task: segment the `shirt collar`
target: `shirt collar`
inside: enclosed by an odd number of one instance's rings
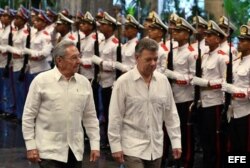
[[[141,78],[142,80],[143,78],[140,73],[136,65],[132,70],[133,81],[134,80],[135,81]],[[153,73],[152,80],[156,80],[155,74],[155,70]]]
[[[55,75],[55,79],[58,81],[62,80],[60,79],[65,79],[65,78],[61,73],[56,66],[53,68],[53,70]],[[76,75],[72,76],[70,80],[75,80],[76,82],[76,77],[75,76]]]
[[[189,44],[187,44],[189,43],[185,44],[177,49],[180,51],[181,51],[187,48]]]

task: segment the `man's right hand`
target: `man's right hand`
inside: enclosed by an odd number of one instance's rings
[[[27,153],[27,158],[30,162],[34,163],[39,162],[41,161],[38,150],[36,149],[31,149],[33,150],[28,150]]]
[[[123,163],[124,162],[124,158],[123,151],[117,151],[119,152],[112,153],[112,155],[116,162],[117,161],[119,163]]]

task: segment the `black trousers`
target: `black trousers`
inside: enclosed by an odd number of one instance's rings
[[[234,152],[244,154],[248,152],[250,153],[250,115],[247,115],[247,116],[231,120],[229,126],[230,127],[229,129],[231,142],[232,152]]]
[[[181,136],[182,152],[183,150],[182,154],[180,166],[184,166],[185,168],[189,168],[193,167],[194,159],[194,141],[193,130],[193,126],[191,118],[192,117],[191,112],[190,110],[189,112],[189,108],[192,102],[193,101],[187,101],[189,102],[177,103],[176,104],[180,120],[181,132]]]
[[[77,161],[71,149],[69,148],[68,157],[68,159],[67,163],[62,162],[54,160],[44,159],[40,159],[43,161],[39,162],[39,164],[40,168],[82,168],[82,161]]]
[[[221,117],[223,105],[218,105],[214,106],[202,108],[201,109],[201,119],[200,123],[201,131],[200,136],[201,134],[201,139],[203,150],[203,167],[206,168],[221,168],[222,166],[222,153],[223,155],[222,149],[222,145],[221,140],[222,142],[221,131]]]
[[[108,144],[108,138],[107,133],[108,129],[109,115],[109,107],[112,91],[112,87],[108,87],[106,88],[102,88],[102,98],[103,108],[104,120],[105,118],[104,127],[104,136],[102,138],[102,143],[107,144]]]

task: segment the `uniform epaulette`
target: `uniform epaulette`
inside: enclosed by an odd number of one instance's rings
[[[188,47],[189,51],[192,51],[190,52],[194,51],[194,49],[190,44]]]
[[[68,39],[75,40],[75,38],[72,34],[68,36],[70,38]]]
[[[119,41],[118,39],[114,37],[112,40],[116,45],[117,43],[118,45]]]
[[[220,50],[219,49],[217,53],[222,55],[226,55],[226,53],[224,51]]]
[[[48,35],[50,34],[46,31],[43,31],[43,34]]]
[[[25,34],[29,34],[28,30],[26,29],[23,30],[23,31]]]
[[[161,47],[165,50],[163,51],[168,51],[168,50],[167,46],[163,43],[162,42]]]
[[[96,39],[96,34],[93,34],[92,37],[94,39]]]

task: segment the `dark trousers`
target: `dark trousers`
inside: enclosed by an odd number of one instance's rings
[[[176,104],[180,120],[181,132],[181,137],[182,151],[182,155],[180,164],[182,164],[179,166],[184,166],[185,168],[189,168],[193,167],[194,159],[194,143],[193,128],[193,124],[191,118],[191,111],[189,111],[189,108],[192,102],[193,101],[187,101],[189,102],[178,103]]]
[[[92,83],[93,96],[95,105],[96,112],[97,114],[97,118],[99,119],[100,112],[99,109],[99,93],[98,95],[99,89],[99,85],[97,81],[95,80],[93,80]]]
[[[232,152],[240,153],[243,154],[247,152],[249,152],[250,154],[250,115],[247,115],[247,116],[239,118],[233,119],[231,120],[229,125],[230,129],[229,128],[230,133]]]
[[[69,147],[68,159],[67,163],[62,162],[53,160],[43,159],[42,160],[39,164],[40,168],[82,168],[82,161],[77,161],[71,149]]]
[[[105,144],[108,144],[108,138],[107,133],[108,129],[109,115],[109,107],[112,91],[112,87],[108,87],[106,88],[102,88],[102,96],[103,110],[104,120],[105,118],[104,127],[104,134],[102,138],[103,138],[102,142]]]
[[[160,168],[161,164],[161,158],[160,158],[153,160],[144,160],[136,157],[124,155],[124,160],[125,160],[124,164],[125,168]]]
[[[216,105],[218,106],[214,106],[203,108],[201,108],[201,120],[200,124],[201,130],[201,138],[203,150],[203,164],[204,168],[220,168],[222,165],[222,154],[223,152],[221,151],[222,147],[221,142],[222,138],[221,137],[221,121],[222,105]]]

